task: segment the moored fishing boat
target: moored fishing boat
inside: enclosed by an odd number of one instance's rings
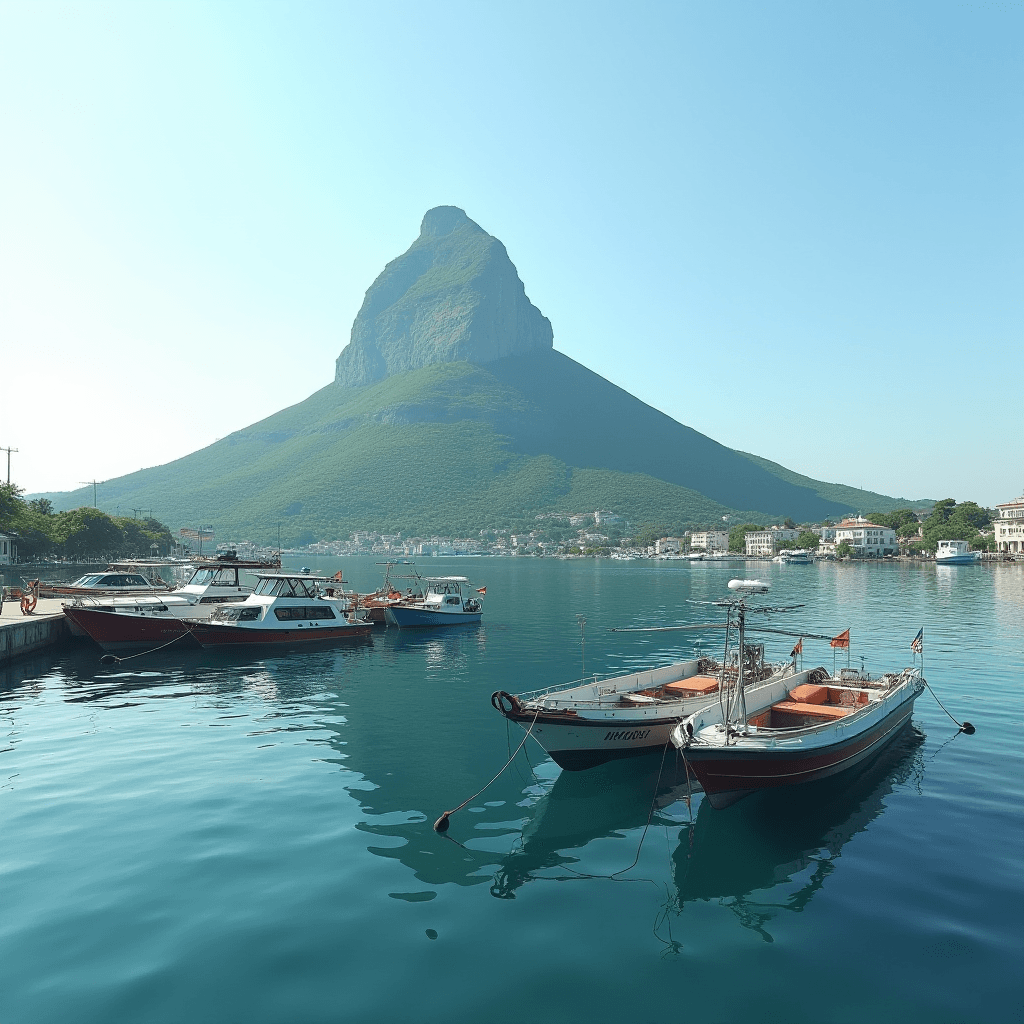
[[[969,542],[960,540],[939,540],[934,561],[938,565],[969,564],[975,564],[981,561],[981,551],[971,551]]]
[[[670,736],[701,784],[712,807],[723,808],[759,789],[791,786],[826,778],[865,763],[892,741],[910,720],[914,701],[926,685],[921,671],[915,667],[874,676],[848,667],[831,676],[821,667],[774,680],[758,688],[745,687],[743,679],[721,701],[707,704],[674,727]],[[746,613],[787,609],[748,609],[743,597],[723,603],[738,620],[742,667]],[[849,630],[832,640],[833,647],[849,647]],[[921,633],[913,646],[917,651]]]
[[[154,594],[144,591],[136,595],[100,596],[81,594],[73,595],[62,606],[73,632],[89,636],[105,650],[119,651],[165,644],[188,633],[189,624],[210,618],[220,606],[244,602],[254,589],[246,584],[240,573],[266,571],[269,563],[222,557],[218,559],[193,563],[191,576],[186,584],[171,593]]]
[[[727,689],[738,673],[737,663],[724,667],[707,657],[617,676],[575,682],[515,695],[500,690],[492,694],[492,705],[508,719],[526,727],[561,769],[584,770],[616,759],[639,756],[665,746],[675,725],[684,717],[716,698],[724,683]],[[788,677],[794,671],[791,663],[772,665],[763,661],[763,647],[747,645],[745,679],[751,688]]]
[[[348,596],[329,596],[327,591],[335,591],[338,581],[328,577],[317,577],[300,573],[262,573],[256,573],[258,581],[254,592],[242,603],[218,608],[208,621],[186,624],[191,637],[204,648],[254,646],[289,647],[336,644],[370,636],[373,627],[353,610]]]
[[[385,606],[384,611],[386,621],[389,625],[401,628],[424,628],[479,623],[482,617],[483,605],[482,599],[487,588],[477,590],[478,597],[463,598],[462,587],[470,585],[468,578],[457,576],[433,577],[417,577],[424,589],[422,599],[407,598]]]

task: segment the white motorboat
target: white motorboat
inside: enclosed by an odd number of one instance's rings
[[[188,623],[209,619],[219,606],[244,602],[253,590],[239,574],[267,571],[269,563],[226,558],[194,563],[188,583],[172,592],[152,593],[154,588],[132,595],[111,596],[95,589],[92,594],[77,593],[64,603],[64,612],[73,633],[89,636],[107,651],[116,651],[160,645],[186,633]]]
[[[772,559],[776,564],[800,565],[812,564],[812,553],[807,549],[787,549],[781,551]]]
[[[258,572],[256,589],[242,603],[219,607],[207,621],[184,624],[193,639],[205,648],[256,646],[289,647],[336,644],[370,636],[374,626],[353,609],[350,597],[337,592],[338,582],[335,578],[314,576],[304,573],[274,573]]]
[[[971,551],[969,542],[961,540],[939,540],[935,559],[936,565],[973,564],[980,562],[981,558],[981,551]]]
[[[390,625],[402,628],[421,628],[480,623],[484,606],[482,600],[487,588],[479,588],[476,593],[480,596],[465,598],[462,593],[462,586],[469,586],[469,578],[458,576],[430,577],[416,577],[423,588],[422,600],[406,600],[384,606],[385,621]]]

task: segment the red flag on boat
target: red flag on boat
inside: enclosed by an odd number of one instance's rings
[[[337,582],[343,582],[343,572],[339,570],[333,577]]]
[[[479,588],[477,588],[476,592],[482,595],[486,595],[486,586]]]
[[[833,638],[830,642],[830,646],[834,648],[849,648],[850,644],[850,630],[849,628]]]
[[[802,653],[803,647],[802,636],[791,652],[791,657],[796,657],[797,655]]]

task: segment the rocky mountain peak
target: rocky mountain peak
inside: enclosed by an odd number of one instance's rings
[[[351,339],[336,361],[336,382],[343,386],[359,386],[376,382],[388,376],[435,363],[461,361],[483,364],[509,356],[553,347],[551,322],[529,301],[522,282],[502,243],[485,231],[456,206],[440,206],[428,211],[421,222],[420,235],[406,252],[388,264],[368,290],[352,328]]]

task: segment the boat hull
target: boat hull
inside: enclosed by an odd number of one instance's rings
[[[936,565],[950,565],[977,564],[981,562],[980,552],[969,552],[971,553],[961,554],[945,557],[936,557]]]
[[[721,809],[759,790],[798,785],[834,776],[863,764],[875,756],[900,733],[910,720],[917,692],[911,692],[907,699],[893,707],[891,711],[870,726],[854,735],[802,750],[729,747],[686,746],[682,749],[683,755],[700,782],[713,808]]]
[[[73,626],[92,639],[106,651],[114,652],[162,646],[176,640],[182,645],[196,646],[189,633],[196,625],[174,617],[157,615],[144,616],[103,611],[92,608],[65,605],[64,611],[65,616]]]
[[[323,646],[342,644],[371,636],[373,628],[371,624],[363,624],[323,627],[265,628],[242,626],[224,623],[202,623],[192,625],[190,630],[196,641],[204,648],[234,648],[250,646],[290,648],[317,645]]]
[[[430,628],[481,623],[482,612],[438,612],[405,606],[389,606],[384,609],[386,623],[399,628]]]

